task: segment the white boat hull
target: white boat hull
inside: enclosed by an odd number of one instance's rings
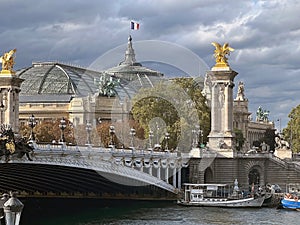
[[[264,201],[264,197],[255,198],[251,197],[252,198],[238,199],[234,200],[228,199],[221,199],[207,198],[202,200],[196,201],[192,201],[186,202],[188,201],[179,200],[178,203],[179,205],[188,206],[194,206],[213,207],[230,207],[234,208],[253,207],[261,207]]]

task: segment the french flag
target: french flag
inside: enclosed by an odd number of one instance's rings
[[[137,23],[133,21],[132,20],[130,26],[132,30],[139,30],[139,23]]]

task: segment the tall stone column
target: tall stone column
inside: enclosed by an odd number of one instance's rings
[[[19,133],[19,98],[20,88],[21,84],[24,80],[17,77],[13,70],[14,60],[13,54],[14,55],[17,49],[14,49],[1,56],[2,65],[2,69],[0,73],[0,114],[1,112],[0,119],[0,123],[3,124],[10,125],[12,129],[15,133]]]
[[[216,151],[222,155],[228,157],[233,157],[234,142],[233,125],[233,96],[234,78],[238,73],[231,69],[227,62],[227,55],[229,55],[230,51],[234,51],[234,49],[230,47],[228,43],[226,43],[222,46],[218,43],[214,42],[212,43],[215,47],[214,55],[216,59],[216,64],[207,74],[211,83],[212,90],[211,91],[211,125],[212,129],[208,137],[209,139],[209,149]]]
[[[212,129],[209,135],[209,148],[221,152],[228,152],[230,157],[230,152],[233,152],[234,143],[233,126],[233,96],[234,78],[238,73],[234,71],[229,68],[225,70],[226,69],[218,69],[214,68],[208,72],[208,76],[210,76],[212,83],[211,121],[211,125]]]

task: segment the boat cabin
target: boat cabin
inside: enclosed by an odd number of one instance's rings
[[[205,199],[209,199],[216,198],[220,199],[224,198],[224,200],[228,198],[229,196],[230,190],[230,186],[226,184],[193,184],[185,183],[184,186],[184,198],[186,201],[197,202]]]

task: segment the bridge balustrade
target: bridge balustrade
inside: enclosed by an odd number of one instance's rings
[[[181,171],[182,167],[187,167],[189,160],[179,153],[166,151],[160,152],[150,150],[136,149],[117,149],[113,147],[108,148],[87,146],[68,146],[63,144],[59,145],[45,144],[34,144],[33,161],[29,161],[24,158],[20,159],[14,159],[13,161],[17,163],[32,163],[39,164],[58,165],[88,169],[96,171],[105,174],[112,174],[132,179],[145,184],[151,184],[174,193],[177,193],[181,188]],[[169,178],[172,178],[171,182]]]

